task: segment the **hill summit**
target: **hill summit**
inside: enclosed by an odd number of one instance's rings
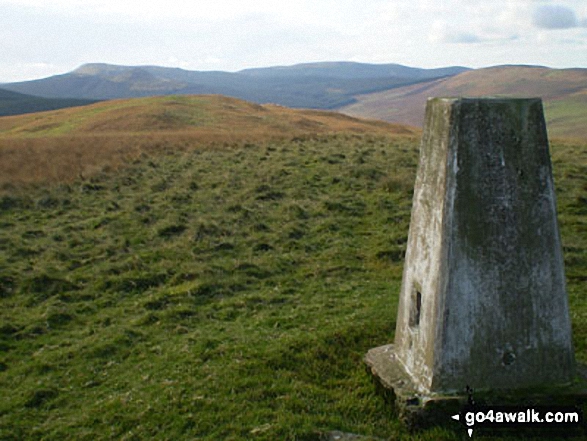
[[[182,95],[107,101],[81,107],[0,118],[0,186],[18,183],[59,182],[70,181],[79,177],[85,178],[104,170],[121,167],[145,155],[158,154],[162,152],[203,148],[218,148],[258,143],[342,134],[353,136],[364,134],[371,136],[398,136],[412,138],[418,135],[419,130],[407,126],[357,118],[332,112],[312,110],[295,110],[276,105],[261,105],[217,95],[186,96]]]
[[[89,135],[150,133],[155,132],[189,134],[193,136],[215,134],[220,142],[226,137],[234,139],[285,137],[343,131],[414,135],[418,130],[401,125],[362,119],[327,111],[290,109],[279,105],[259,105],[238,99],[215,95],[199,95],[195,96],[177,95],[107,101],[85,106],[35,114],[13,116],[0,119],[0,137],[18,137],[37,138],[64,135]]]

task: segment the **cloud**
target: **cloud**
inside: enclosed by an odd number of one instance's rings
[[[432,24],[428,37],[430,42],[437,43],[462,44],[478,43],[484,41],[479,35],[469,32],[463,32],[449,27],[445,21],[437,21]]]
[[[236,0],[217,0],[204,6],[199,2],[191,0],[172,0],[165,2],[153,0],[53,0],[49,2],[42,0],[0,0],[0,4],[4,3],[38,10],[44,12],[50,11],[56,13],[73,15],[78,14],[84,14],[121,18],[121,16],[132,18],[136,21],[169,18],[195,19],[213,21],[222,21],[245,15],[264,14],[278,10],[291,14],[296,12],[296,6],[291,4],[283,5],[277,8],[276,3],[270,0],[251,0],[247,2]]]
[[[578,27],[580,22],[575,13],[575,11],[565,6],[559,5],[544,5],[536,8],[532,17],[534,26],[543,29],[566,29]]]
[[[475,34],[471,33],[464,32],[462,33],[450,33],[445,37],[445,41],[449,43],[463,43],[467,44],[472,43],[478,43],[482,41],[482,38]]]

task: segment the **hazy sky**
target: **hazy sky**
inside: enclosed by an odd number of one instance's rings
[[[344,60],[377,63],[398,63],[416,67],[439,67],[453,65],[480,67],[501,64],[536,64],[554,67],[587,67],[587,0],[544,1],[538,0],[167,0],[0,0],[0,83],[37,78],[68,72],[85,63],[100,62],[127,65],[158,65],[196,70],[221,70],[236,71],[244,68],[294,64],[303,62]]]

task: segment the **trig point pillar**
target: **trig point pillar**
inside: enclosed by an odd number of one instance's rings
[[[420,408],[440,397],[462,397],[467,387],[479,392],[509,392],[519,390],[564,387],[574,378],[574,359],[561,244],[557,221],[556,203],[541,99],[468,99],[436,98],[428,101],[411,217],[394,344],[372,349],[364,359],[383,387],[394,392],[395,399]]]

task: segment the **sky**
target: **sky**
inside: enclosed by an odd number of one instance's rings
[[[96,62],[123,65],[156,65],[204,71],[214,70],[237,71],[241,69],[323,61],[351,61],[371,63],[395,63],[424,68],[443,67],[456,65],[476,68],[505,64],[532,64],[556,68],[587,67],[587,1],[583,0],[280,0],[26,0],[0,0],[0,83],[28,80],[69,72],[83,64]]]

